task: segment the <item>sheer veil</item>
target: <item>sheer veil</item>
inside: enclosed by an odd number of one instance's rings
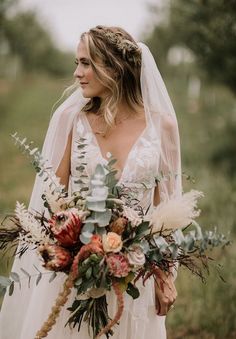
[[[172,195],[180,195],[182,194],[180,144],[178,126],[175,112],[163,81],[149,48],[144,43],[138,43],[142,53],[141,84],[143,101],[146,115],[156,132],[156,136],[160,141],[161,148],[159,173],[160,171],[165,175],[170,175],[168,179],[161,180],[159,184],[161,199],[167,199]],[[58,292],[57,286],[53,283],[49,284],[47,280],[45,284],[41,283],[36,287],[34,283],[29,289],[25,283],[20,290],[15,290],[13,296],[5,296],[0,317],[0,339],[33,339],[23,334],[28,332],[26,318],[37,317],[37,312],[34,313],[34,306],[44,317],[37,319],[40,325],[44,321]],[[59,106],[52,116],[43,146],[42,154],[54,171],[57,169],[63,156],[66,146],[69,134],[73,126],[74,120],[88,100],[83,97],[79,87]],[[34,265],[40,267],[39,260],[36,255],[32,253],[32,255],[26,255],[20,260],[16,258],[12,270],[16,272],[21,272],[20,267],[24,268],[29,272],[35,273]],[[29,208],[40,212],[43,208],[41,198],[43,183],[41,177],[36,177],[29,206]],[[50,297],[46,305],[40,304],[40,293],[44,293],[44,289],[50,289]],[[29,301],[37,295],[38,304],[34,305]],[[160,152],[159,147],[157,152]]]
[[[161,199],[167,199],[172,195],[182,195],[181,157],[180,148],[180,140],[177,120],[175,112],[166,88],[160,73],[157,67],[154,59],[148,47],[142,43],[138,43],[142,50],[141,84],[143,101],[146,114],[156,131],[157,138],[159,138],[161,146],[159,173],[163,173],[164,179],[159,182],[159,187]]]

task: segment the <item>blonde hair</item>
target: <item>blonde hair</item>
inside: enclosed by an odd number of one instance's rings
[[[135,110],[139,106],[143,106],[142,100],[140,79],[141,65],[141,50],[135,41],[124,29],[117,27],[96,26],[81,35],[81,40],[85,43],[89,56],[92,67],[98,79],[108,90],[108,95],[102,100],[98,97],[92,97],[83,110],[86,112],[92,112],[103,116],[108,128],[114,125],[117,112],[117,107],[120,102],[124,102],[131,110]]]

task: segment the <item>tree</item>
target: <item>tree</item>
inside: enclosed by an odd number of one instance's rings
[[[224,84],[230,88],[236,94],[236,42],[236,31],[235,27],[236,17],[236,0],[171,0],[168,5],[169,7],[169,16],[165,22],[155,27],[152,34],[151,39],[159,39],[166,35],[165,41],[168,42],[167,48],[177,45],[186,47],[192,51],[196,59],[197,64],[204,69],[210,79]],[[159,12],[158,6],[155,12]],[[166,46],[164,44],[164,51]]]
[[[62,76],[71,73],[71,61],[72,57],[70,53],[63,52],[57,48],[53,42],[49,33],[41,24],[37,19],[37,17],[35,13],[31,11],[25,12],[18,12],[13,16],[8,15],[9,9],[16,4],[16,0],[1,0],[0,15],[1,23],[0,46],[7,45],[9,52],[9,57],[13,56],[17,56],[20,61],[23,70],[28,72],[35,71],[45,71],[53,75],[57,75]]]

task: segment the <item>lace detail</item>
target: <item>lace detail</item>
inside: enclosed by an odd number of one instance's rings
[[[129,153],[124,167],[119,179],[118,186],[126,187],[133,198],[132,200],[138,202],[143,209],[147,209],[152,203],[153,191],[156,184],[155,179],[158,175],[158,171],[160,154],[160,141],[151,125],[147,123],[146,127],[132,147]],[[73,131],[73,135],[71,157],[71,188],[72,192],[79,189],[79,187],[76,183],[76,179],[78,175],[76,168],[84,162],[87,164],[85,170],[89,178],[93,173],[98,162],[99,163],[105,164],[109,161],[102,156],[97,140],[91,128],[85,115],[86,113],[81,112],[78,115]],[[79,159],[80,151],[77,146],[80,138],[86,139],[86,153],[84,159]]]

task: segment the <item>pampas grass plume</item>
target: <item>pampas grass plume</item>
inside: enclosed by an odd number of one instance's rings
[[[197,201],[199,198],[204,196],[203,192],[192,190],[179,197],[171,197],[169,200],[163,201],[155,208],[154,208],[151,219],[152,231],[157,232],[161,230],[171,229],[173,230],[177,229],[182,228],[192,223],[193,220],[200,215],[200,209],[197,209]]]

